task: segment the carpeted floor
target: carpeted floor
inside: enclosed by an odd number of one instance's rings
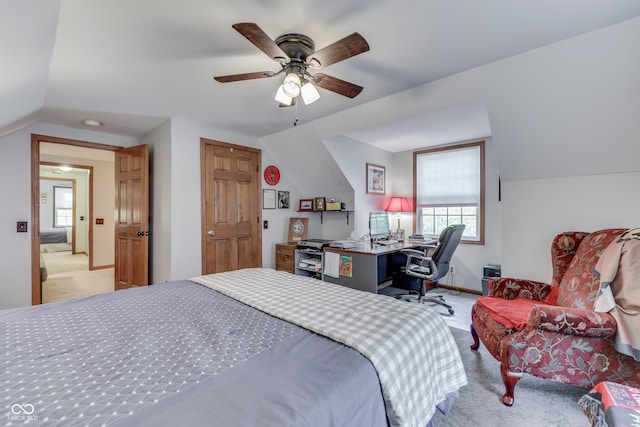
[[[471,319],[471,308],[478,296],[472,294],[440,288],[434,289],[428,292],[428,296],[442,296],[447,304],[451,305],[454,310],[454,314],[450,315],[446,307],[434,303],[425,303],[433,308],[443,315],[444,319],[450,327],[466,330],[469,330]],[[394,296],[400,294],[407,294],[407,290],[387,286],[383,288],[379,289],[378,293],[390,296]]]
[[[73,298],[83,297],[113,291],[114,289],[114,268],[89,271],[88,266],[88,257],[84,254],[78,254],[72,255],[70,251],[62,252],[42,253],[48,273],[47,279],[42,285],[42,302],[46,303],[67,300]]]
[[[437,411],[433,423],[434,427],[503,427],[556,426],[569,427],[590,426],[588,419],[583,413],[577,403],[580,397],[590,390],[584,388],[562,384],[538,378],[525,374],[515,387],[515,404],[511,407],[504,406],[500,398],[505,391],[499,371],[499,362],[492,357],[482,345],[478,351],[472,351],[469,347],[472,342],[470,332],[461,329],[451,328],[462,358],[469,383],[460,390],[460,395],[449,414],[444,415]]]

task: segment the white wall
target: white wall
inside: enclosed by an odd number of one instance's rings
[[[369,233],[368,222],[369,212],[384,211],[392,194],[394,179],[394,167],[392,161],[392,153],[344,136],[325,139],[324,143],[328,150],[339,167],[353,190],[353,207],[354,211],[352,220],[355,237],[360,238]],[[385,167],[385,195],[374,195],[366,194],[366,163],[370,163]],[[350,236],[342,236],[343,239]]]
[[[637,191],[640,186],[640,172],[625,173],[554,178],[508,182],[502,182],[503,237],[502,248],[503,276],[528,278],[548,283],[552,275],[550,250],[553,237],[563,231],[585,231],[590,232],[607,228],[634,228],[640,226],[640,198]]]
[[[9,202],[0,211],[0,260],[0,309],[31,305],[31,189],[30,160],[30,136],[23,131],[20,135],[15,133],[0,139],[0,181],[6,182],[3,199]],[[28,221],[28,233],[17,233],[16,221]]]

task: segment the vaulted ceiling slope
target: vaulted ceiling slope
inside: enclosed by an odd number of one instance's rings
[[[103,1],[69,0],[4,0],[0,5],[0,130],[0,136],[40,121],[78,127],[87,116],[105,122],[101,131],[138,137],[168,118],[183,118],[259,138],[291,128],[295,117],[303,124],[463,71],[639,16],[640,4],[637,0],[545,0],[518,3],[511,0],[421,0],[347,0],[320,5],[317,1],[251,0],[187,0],[171,2],[117,0]],[[230,27],[236,22],[255,22],[272,38],[288,32],[310,35],[319,49],[357,30],[367,40],[372,50],[326,68],[324,72],[365,87],[358,97],[351,99],[320,89],[321,99],[308,106],[281,108],[272,100],[280,80],[264,79],[223,84],[213,81],[212,76],[264,70],[278,70],[278,65]]]

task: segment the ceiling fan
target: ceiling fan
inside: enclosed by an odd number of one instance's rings
[[[319,98],[319,94],[315,87],[319,87],[350,98],[357,96],[364,89],[362,87],[326,74],[320,73],[311,74],[310,70],[320,69],[370,50],[369,45],[361,35],[355,32],[315,52],[315,44],[311,38],[302,34],[284,34],[273,40],[255,23],[238,23],[231,26],[267,55],[280,64],[281,69],[275,72],[269,71],[264,71],[213,77],[216,81],[224,83],[238,81],[273,77],[282,74],[286,75],[283,82],[279,87],[275,99],[282,106],[294,106],[297,98],[301,94],[305,104],[310,104]]]

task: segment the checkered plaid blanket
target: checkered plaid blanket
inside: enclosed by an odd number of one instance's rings
[[[257,309],[310,330],[353,348],[370,360],[378,373],[390,426],[425,426],[435,413],[436,405],[444,400],[447,395],[468,383],[458,349],[447,325],[438,313],[427,306],[399,301],[386,296],[359,291],[311,278],[292,275],[286,272],[257,268],[233,271],[197,277],[190,280],[211,288]]]

